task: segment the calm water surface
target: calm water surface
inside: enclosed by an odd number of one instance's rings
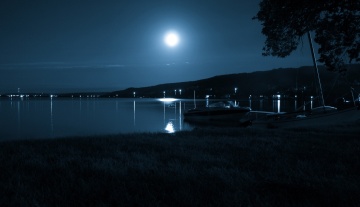
[[[86,136],[122,133],[143,132],[163,132],[170,133],[183,130],[190,130],[194,127],[184,122],[182,114],[186,110],[194,107],[194,100],[174,100],[146,99],[73,99],[56,98],[40,99],[1,98],[0,103],[0,140],[43,138],[47,138],[73,136]],[[282,111],[290,111],[298,107],[296,101],[292,103],[278,100],[273,101],[271,100],[254,101],[244,100],[246,101],[236,102],[242,106],[250,106],[253,110]],[[209,100],[196,100],[197,107],[212,103]]]
[[[0,99],[0,136],[2,140],[7,139],[19,139],[42,138],[72,136],[99,135],[121,133],[144,132],[172,132],[192,129],[192,127],[183,122],[182,115],[184,109],[187,103],[192,103],[185,100],[169,101],[162,101],[155,99],[65,99],[61,98],[43,99]]]

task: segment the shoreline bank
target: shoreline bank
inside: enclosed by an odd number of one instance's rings
[[[319,129],[264,130],[227,128],[198,128],[192,131],[173,134],[155,133],[124,134],[90,137],[82,137],[30,140],[6,141],[0,142],[1,173],[0,178],[0,206],[100,206],[104,205],[127,206],[200,206],[204,205],[215,206],[317,206],[321,205],[334,206],[356,206],[360,201],[357,196],[360,192],[360,140],[357,136],[360,132],[359,122],[351,125]]]

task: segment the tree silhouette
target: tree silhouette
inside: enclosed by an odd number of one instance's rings
[[[345,63],[354,61],[356,62],[360,61],[359,55],[360,49],[360,0],[265,0],[260,1],[260,10],[254,18],[262,22],[262,32],[266,37],[265,45],[263,49],[263,55],[270,56],[286,57],[293,51],[294,51],[302,40],[302,36],[311,31],[315,33],[315,42],[320,46],[318,50],[320,57],[318,61],[325,64],[330,71],[345,71]]]

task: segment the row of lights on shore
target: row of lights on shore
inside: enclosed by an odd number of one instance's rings
[[[166,92],[167,91],[163,91],[164,97],[165,99]],[[177,90],[175,88],[174,92],[176,97]],[[179,90],[180,96],[182,91],[180,88]]]
[[[46,97],[55,98],[59,96],[57,95],[52,95],[54,94],[47,95],[43,95],[39,94],[41,95],[35,94],[36,95],[20,94],[21,95],[17,94],[3,95],[0,94],[0,97],[17,98],[21,98],[38,97]],[[77,96],[71,95],[71,98],[77,97],[82,98],[97,98],[101,96],[97,95],[79,95]]]
[[[134,99],[136,97],[136,93],[134,90],[133,95]],[[164,99],[166,95],[166,91],[163,91]],[[182,89],[180,89],[178,90],[180,95],[181,95]],[[176,97],[177,92],[176,88],[174,91]]]

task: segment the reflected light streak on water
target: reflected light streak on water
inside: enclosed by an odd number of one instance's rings
[[[133,124],[135,130],[136,122],[136,102],[134,99],[133,104]]]
[[[182,130],[182,117],[181,104],[181,100],[179,103],[179,129]]]
[[[277,100],[277,111],[279,114],[281,110],[280,109],[281,105],[280,104],[280,100]]]
[[[116,111],[117,113],[119,109],[118,108],[118,101],[116,101]]]
[[[51,121],[50,119],[51,129],[51,137],[55,136],[54,135],[54,130],[53,115],[53,99],[51,96],[50,107],[50,113]]]
[[[307,110],[306,109],[305,107],[306,103],[304,100],[303,105],[303,111]]]
[[[21,124],[20,117],[21,119],[20,112],[20,100],[18,100],[17,103],[17,121],[18,129],[17,133],[19,133],[21,128]]]
[[[173,102],[178,100],[174,98],[158,98],[160,99],[156,99],[162,102]]]
[[[166,126],[165,129],[168,133],[174,133],[175,132],[173,123],[170,121],[169,121]]]

